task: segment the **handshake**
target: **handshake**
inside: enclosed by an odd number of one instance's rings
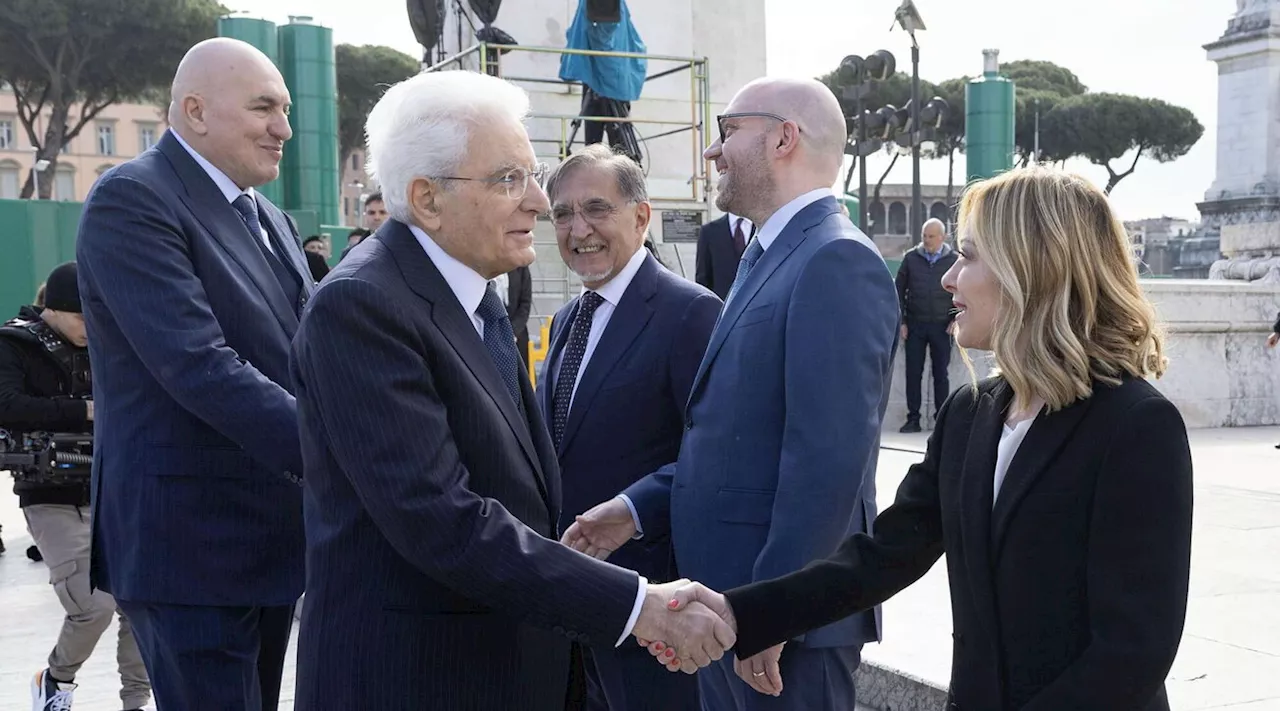
[[[639,615],[632,630],[638,642],[669,670],[692,674],[722,658],[735,644],[738,626],[732,610],[724,596],[696,582],[680,580],[658,585],[648,585]],[[621,499],[613,498],[580,515],[561,537],[563,544],[602,561],[633,537],[637,531],[630,510]],[[781,694],[782,684],[779,663],[783,645],[778,645],[745,660],[734,659],[734,669],[739,677],[758,692],[774,696]]]

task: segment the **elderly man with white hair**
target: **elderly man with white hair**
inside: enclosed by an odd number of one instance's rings
[[[533,261],[533,228],[550,205],[541,185],[546,169],[537,162],[523,123],[529,103],[524,91],[498,78],[460,71],[419,75],[390,88],[368,117],[367,132],[371,171],[382,186],[390,219],[332,272],[314,296],[297,333],[292,360],[305,462],[304,519],[307,532],[307,600],[300,631],[296,709],[509,709],[562,711],[566,700],[571,644],[617,646],[633,634],[650,639],[677,639],[701,666],[720,658],[735,639],[723,620],[706,608],[676,613],[667,609],[675,583],[655,587],[635,573],[583,555],[555,541],[562,492],[556,454],[517,354],[513,329],[491,280]]]

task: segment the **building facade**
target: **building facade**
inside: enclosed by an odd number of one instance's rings
[[[99,175],[115,165],[132,158],[156,143],[167,126],[163,112],[156,105],[121,103],[108,106],[84,127],[79,134],[65,146],[58,158],[54,173],[52,199],[67,201],[82,201]],[[6,86],[0,86],[0,199],[17,199],[30,176],[36,159],[35,150],[18,116],[16,101],[13,91]],[[50,115],[47,109],[38,119],[35,128],[36,135],[43,138]],[[79,106],[71,106],[70,116],[79,116]]]

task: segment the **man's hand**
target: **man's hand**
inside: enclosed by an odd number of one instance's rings
[[[691,674],[719,659],[736,641],[736,625],[724,597],[687,579],[670,583],[649,586],[633,632],[640,644],[649,648],[651,653],[671,671],[679,670]]]
[[[679,586],[671,595],[667,605],[669,610],[680,611],[698,609],[706,609],[715,613],[733,633],[736,641],[736,620],[726,599],[720,594],[700,584],[683,580],[672,584]],[[684,671],[691,674],[704,664],[695,664],[688,650],[666,638],[647,637],[637,633],[637,640],[640,645],[648,648],[651,654],[670,671]]]
[[[904,324],[900,326],[900,336],[902,340],[906,340],[908,336],[908,327]]]
[[[1269,335],[1267,339],[1266,344],[1268,348],[1274,348],[1280,341],[1280,333],[1273,332]]]
[[[774,696],[780,696],[783,687],[779,663],[785,642],[759,653],[745,660],[734,659],[734,670],[740,678],[755,690],[763,694]]]
[[[603,560],[631,539],[636,533],[636,527],[629,508],[618,496],[596,506],[575,518],[575,522],[568,527],[561,539],[561,543],[573,549],[595,558]]]

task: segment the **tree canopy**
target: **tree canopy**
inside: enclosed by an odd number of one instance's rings
[[[353,151],[364,144],[364,126],[369,113],[388,87],[415,75],[420,71],[419,61],[390,47],[370,45],[358,46],[340,43],[335,49],[335,67],[337,78],[340,158],[345,161]]]
[[[180,59],[191,46],[216,34],[216,19],[228,11],[214,0],[5,0],[0,3],[0,79],[14,90],[19,122],[37,153],[37,160],[49,161],[42,178],[52,177],[61,149],[106,107],[120,101],[144,99],[169,83]],[[52,194],[53,180],[40,180],[40,198],[47,199]],[[47,110],[49,118],[41,134],[38,120]],[[22,197],[30,197],[33,184],[29,176]]]

